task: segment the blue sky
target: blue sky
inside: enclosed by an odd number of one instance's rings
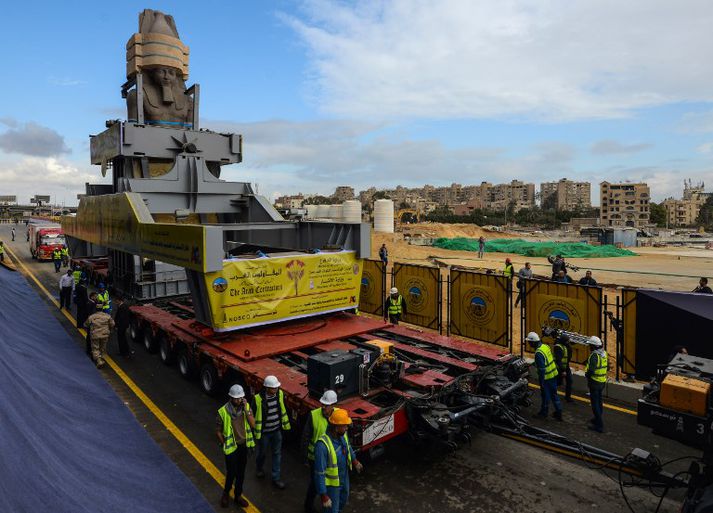
[[[683,178],[713,182],[713,48],[709,34],[713,19],[710,2],[649,0],[573,3],[562,0],[477,2],[404,0],[351,2],[243,1],[237,2],[42,2],[4,5],[4,28],[1,33],[5,99],[0,104],[0,194],[17,194],[22,202],[34,194],[52,194],[59,202],[74,203],[85,181],[100,181],[99,169],[88,164],[88,134],[102,131],[105,119],[126,117],[118,89],[125,78],[125,43],[138,28],[138,12],[147,7],[173,14],[183,41],[191,50],[189,82],[201,83],[201,115],[203,127],[241,132],[244,137],[245,162],[226,171],[223,178],[255,182],[268,198],[283,193],[330,193],[338,185],[390,187],[521,180],[538,182],[566,177],[592,181],[647,180],[655,200],[680,195]]]

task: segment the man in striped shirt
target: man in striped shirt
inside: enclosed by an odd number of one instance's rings
[[[273,485],[280,490],[285,489],[285,483],[280,479],[281,471],[281,455],[282,431],[290,430],[291,428],[284,401],[284,395],[281,389],[279,380],[273,375],[265,377],[262,391],[255,396],[255,436],[258,441],[256,465],[258,478],[263,478],[265,474],[263,469],[269,444],[272,455],[272,470],[271,474]]]

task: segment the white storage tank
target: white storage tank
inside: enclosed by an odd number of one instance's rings
[[[337,222],[342,222],[342,205],[338,204],[329,205],[328,216],[332,221]]]
[[[346,200],[342,205],[342,209],[343,221],[346,223],[361,223],[361,216],[362,206],[360,201],[356,200]]]
[[[390,233],[394,233],[394,205],[392,200],[388,199],[380,199],[374,202],[374,230],[377,232]]]
[[[307,218],[312,219],[316,218],[317,217],[317,213],[318,205],[307,205],[305,206],[307,213]]]
[[[329,216],[329,210],[330,206],[328,205],[317,205],[316,216],[316,218],[323,219],[328,218]]]

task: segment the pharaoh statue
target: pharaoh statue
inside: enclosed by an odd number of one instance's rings
[[[134,34],[127,43],[127,78],[131,79],[141,72],[142,80],[144,123],[149,124],[160,125],[178,128],[191,128],[193,116],[193,100],[186,92],[185,81],[188,77],[188,47],[181,42],[172,16],[146,8],[139,16],[139,33]],[[128,121],[136,121],[138,117],[136,98],[136,90],[132,89],[127,96]]]

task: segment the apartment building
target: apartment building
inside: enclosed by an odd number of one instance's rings
[[[556,182],[545,182],[540,184],[540,197],[542,208],[547,209],[553,208],[558,211],[573,211],[591,208],[591,184],[588,182],[577,182],[563,178]]]
[[[704,193],[704,182],[693,185],[690,179],[684,181],[683,197],[680,199],[669,198],[664,200],[663,204],[666,210],[668,227],[682,227],[695,225],[701,207],[713,193]]]
[[[645,183],[612,183],[605,181],[600,184],[600,220],[601,226],[637,227],[643,227],[649,224],[650,212],[649,213],[650,193],[649,186]]]

